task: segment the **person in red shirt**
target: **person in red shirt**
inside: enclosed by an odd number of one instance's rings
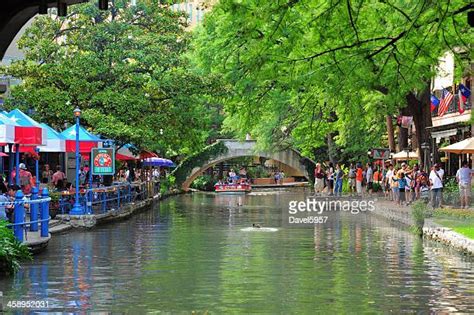
[[[32,174],[27,169],[25,164],[20,162],[19,167],[20,186],[24,195],[28,195],[31,194],[32,187],[35,185]],[[16,171],[12,173],[12,177],[13,181],[15,181],[16,175]]]
[[[362,166],[359,162],[357,165],[356,176],[356,190],[358,195],[361,196],[362,196],[362,189],[363,175],[363,171]]]

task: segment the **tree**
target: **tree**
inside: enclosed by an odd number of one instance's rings
[[[199,66],[211,73],[221,74],[232,89],[225,99],[228,127],[238,132],[250,131],[268,146],[273,143],[297,145],[306,154],[321,146],[327,145],[327,134],[333,134],[337,145],[356,156],[364,156],[370,146],[388,145],[381,135],[385,133],[386,116],[397,114],[401,108],[414,117],[418,146],[430,137],[426,128],[431,125],[429,104],[430,84],[439,57],[448,49],[454,52],[461,67],[471,60],[473,34],[466,21],[465,12],[474,7],[472,3],[462,0],[448,2],[387,0],[380,1],[346,0],[317,1],[303,0],[275,1],[240,1],[222,0],[209,15],[194,41],[195,53],[199,61]],[[328,120],[332,112],[336,115],[335,121]]]
[[[135,7],[125,0],[115,0],[108,11],[100,11],[94,2],[72,6],[72,12],[65,18],[54,16],[38,16],[19,42],[19,47],[25,51],[25,58],[2,70],[8,74],[21,79],[23,83],[13,89],[11,99],[7,102],[8,107],[33,108],[38,119],[57,127],[72,119],[72,111],[76,106],[82,109],[85,123],[96,132],[116,140],[121,144],[131,142],[138,146],[175,154],[187,154],[201,148],[205,143],[213,113],[208,102],[208,95],[220,91],[213,77],[195,73],[190,67],[185,54],[188,48],[189,36],[185,31],[186,19],[183,13],[174,12],[157,0],[139,1]]]

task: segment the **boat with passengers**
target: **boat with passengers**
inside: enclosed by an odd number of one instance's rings
[[[216,193],[239,194],[244,194],[251,191],[251,186],[247,179],[245,178],[241,178],[238,176],[229,176],[229,178],[225,182],[221,180],[219,180],[219,182],[215,184],[214,188]]]

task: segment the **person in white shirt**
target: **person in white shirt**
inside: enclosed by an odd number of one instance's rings
[[[367,163],[366,178],[367,186],[367,190],[370,196],[371,194],[372,196],[373,188],[373,174],[374,174],[371,163]]]
[[[437,164],[439,168],[438,174],[440,175],[441,179],[442,183],[444,178],[445,172],[443,168],[442,169],[442,164],[440,163]],[[443,204],[443,186],[440,191],[440,200],[439,207],[442,208]]]
[[[430,173],[429,178],[430,183],[431,185],[432,205],[433,209],[440,207],[441,204],[440,199],[442,198],[441,191],[443,187],[442,178],[439,164],[435,164],[435,165]]]
[[[461,168],[457,171],[456,175],[456,179],[458,183],[459,189],[460,194],[461,208],[468,208],[470,204],[470,199],[472,186],[472,172],[469,166],[467,161],[464,161]]]
[[[388,195],[387,196],[390,201],[394,200],[393,192],[391,188],[391,185],[392,179],[394,175],[393,165],[391,163],[389,166],[389,169],[386,174],[385,177],[384,181],[385,189],[388,193]]]

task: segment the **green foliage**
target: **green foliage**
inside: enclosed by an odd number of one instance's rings
[[[201,175],[203,176],[198,176],[193,182],[191,185],[191,189],[192,188],[204,191],[214,191],[214,186],[216,182],[216,181],[212,176],[208,175]]]
[[[373,192],[380,192],[382,191],[382,187],[381,184],[377,183],[373,183]]]
[[[201,148],[210,134],[211,124],[215,119],[214,103],[208,103],[208,94],[218,95],[220,88],[213,76],[194,72],[188,62],[185,54],[189,44],[189,35],[185,30],[184,13],[175,12],[157,0],[139,1],[136,6],[130,6],[128,0],[117,0],[110,3],[110,10],[100,11],[94,2],[75,5],[69,17],[38,16],[18,42],[19,48],[25,52],[25,59],[13,62],[11,66],[0,69],[0,73],[11,75],[22,80],[22,84],[13,87],[11,98],[5,103],[8,108],[34,109],[36,118],[58,128],[73,118],[72,111],[77,106],[83,111],[83,122],[95,132],[121,143],[130,143],[153,150],[159,150],[164,154],[188,154]]]
[[[52,203],[58,203],[61,197],[61,192],[59,192],[51,191],[49,194],[50,199],[51,197],[51,201],[50,205]]]
[[[443,184],[443,192],[450,193],[459,191],[459,187],[455,177],[449,177],[451,178],[447,178]]]
[[[200,152],[194,154],[185,159],[172,173],[176,178],[176,183],[179,187],[183,183],[190,174],[195,167],[200,167],[206,164],[213,159],[217,157],[226,153],[228,149],[222,141],[218,141],[213,144],[206,147]]]
[[[223,126],[242,137],[248,132],[265,148],[276,146],[299,148],[304,156],[316,156],[318,148],[326,147],[346,159],[360,160],[367,159],[367,150],[372,147],[387,147],[387,139],[382,136],[386,132],[385,116],[398,114],[412,96],[418,103],[414,108],[428,108],[425,112],[429,114],[429,84],[439,57],[446,51],[454,51],[457,67],[463,69],[472,57],[473,33],[465,18],[465,12],[472,7],[465,0],[443,1],[365,1],[361,0],[339,1],[306,0],[289,2],[252,0],[245,1],[221,0],[208,15],[202,27],[198,28],[193,43],[194,62],[203,72],[220,76],[227,93],[221,98],[227,115]],[[328,133],[335,142],[335,148],[328,146]]]
[[[175,176],[171,175],[168,175],[166,178],[161,180],[160,185],[160,193],[163,195],[168,192],[172,190],[170,189],[176,188],[176,180]]]
[[[251,178],[266,178],[270,177],[271,173],[265,166],[261,165],[257,165],[257,166],[250,168],[247,171],[248,176]]]
[[[13,231],[7,227],[8,222],[0,219],[0,273],[12,274],[20,268],[20,262],[23,260],[31,260],[31,255],[27,247],[16,240],[14,236]]]
[[[412,206],[411,207],[412,211],[411,212],[413,220],[415,225],[413,227],[415,233],[419,235],[423,235],[423,229],[425,218],[427,217],[428,213],[428,208],[427,204],[423,201],[421,200],[417,200],[419,201],[414,202]]]

